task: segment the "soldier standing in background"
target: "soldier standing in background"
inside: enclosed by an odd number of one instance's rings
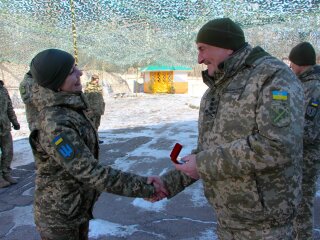
[[[165,184],[171,198],[197,180],[202,178],[206,198],[213,207],[217,218],[217,233],[220,240],[246,240],[271,239],[292,240],[293,234],[293,218],[298,204],[301,198],[301,178],[303,126],[304,122],[303,89],[300,82],[286,64],[270,55],[260,47],[251,47],[245,40],[243,29],[229,18],[222,18],[209,21],[199,30],[196,41],[198,50],[198,63],[207,65],[207,70],[202,73],[203,81],[209,86],[202,98],[199,111],[198,132],[198,141],[197,148],[189,155],[183,158],[185,164],[175,164],[176,170],[168,171],[161,179],[154,177],[153,181]]]
[[[19,131],[20,125],[17,120],[17,118],[12,105],[11,99],[7,90],[4,86],[4,82],[0,80],[0,144],[1,152],[0,175],[0,188],[6,187],[12,184],[16,184],[17,180],[11,177],[11,172],[11,168],[10,168],[13,157],[13,144],[11,132],[11,122],[14,129]]]
[[[312,45],[308,42],[302,42],[295,46],[290,52],[289,57],[291,70],[295,73],[302,83],[305,95],[305,120],[303,144],[304,149],[303,153],[302,190],[302,200],[298,207],[297,214],[294,220],[295,232],[297,239],[306,240],[313,239],[313,211],[314,199],[316,192],[316,184],[320,169],[320,113],[319,109],[320,105],[320,66],[316,64],[316,54]]]
[[[101,117],[104,113],[105,109],[105,104],[103,96],[103,89],[99,83],[99,76],[95,74],[93,74],[89,83],[87,83],[84,93],[87,98],[89,105],[89,106],[92,111],[92,118],[97,131],[100,125]],[[104,142],[99,140],[99,144]]]
[[[29,130],[32,131],[36,129],[38,129],[38,120],[39,116],[38,111],[36,107],[33,103],[33,92],[37,90],[35,88],[39,87],[38,86],[38,85],[32,77],[31,72],[29,71],[25,74],[24,78],[21,82],[19,87],[20,95],[22,100],[25,105],[25,109]]]

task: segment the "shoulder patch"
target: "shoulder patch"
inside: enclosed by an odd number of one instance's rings
[[[69,139],[62,133],[54,138],[51,143],[53,144],[56,149],[63,158],[67,160],[72,160],[75,156],[75,148]]]
[[[311,99],[308,104],[306,108],[305,119],[308,120],[313,121],[314,117],[317,115],[318,109],[319,101],[314,99]]]
[[[275,100],[279,100],[286,101],[288,98],[288,92],[284,91],[272,91],[272,99]]]
[[[279,127],[284,127],[290,125],[291,121],[291,114],[288,100],[289,96],[288,92],[284,91],[274,90],[272,93],[271,114],[272,125]]]

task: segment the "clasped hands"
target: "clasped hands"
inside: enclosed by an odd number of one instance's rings
[[[196,167],[196,156],[195,154],[191,154],[182,158],[183,162],[186,162],[183,164],[177,164],[173,163],[176,169],[184,173],[190,177],[197,180],[200,178]],[[169,196],[169,192],[162,180],[159,176],[149,176],[147,182],[148,184],[152,184],[155,188],[155,195],[150,198],[144,200],[146,200],[151,202],[155,202],[163,199]]]

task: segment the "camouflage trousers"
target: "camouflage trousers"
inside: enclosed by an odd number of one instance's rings
[[[294,227],[295,235],[297,240],[312,240],[313,230],[313,222],[314,200],[316,192],[316,188],[317,178],[319,177],[320,165],[320,154],[319,150],[315,149],[311,149],[307,148],[304,152],[302,184],[302,199],[297,209],[297,214],[294,220]]]
[[[232,229],[220,227],[218,225],[217,230],[217,232],[219,240],[294,240],[293,233],[293,228],[292,224],[290,224],[283,226],[279,226],[270,228],[269,226],[264,228],[259,227],[255,228],[254,225],[252,228],[240,229]]]
[[[13,157],[13,145],[11,132],[9,132],[2,135],[0,135],[0,144],[1,154],[0,171],[1,176],[10,174],[11,170],[11,168],[10,168]]]
[[[38,228],[41,238],[41,240],[88,240],[89,226],[89,221],[86,222],[76,227],[57,228],[58,227],[50,228]]]

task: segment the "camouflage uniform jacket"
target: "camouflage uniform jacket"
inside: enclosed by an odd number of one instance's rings
[[[19,89],[21,98],[25,105],[25,108],[27,120],[30,131],[32,131],[39,128],[38,124],[39,125],[38,121],[39,115],[38,110],[34,104],[33,103],[33,92],[37,90],[35,89],[38,88],[38,85],[32,77],[31,73],[29,72],[25,74],[24,78],[20,84]]]
[[[17,118],[12,105],[11,99],[7,90],[3,85],[3,81],[0,81],[0,129],[0,135],[5,135],[9,132],[11,131],[11,123],[14,125],[19,125]]]
[[[40,86],[33,94],[34,105],[38,107],[40,128],[32,132],[30,136],[30,141],[35,159],[36,167],[36,184],[34,205],[35,221],[38,227],[54,227],[77,226],[85,221],[88,221],[92,216],[91,212],[98,193],[104,191],[124,196],[137,197],[151,197],[154,193],[154,189],[152,185],[146,184],[147,178],[123,172],[112,168],[108,166],[104,167],[98,163],[98,154],[99,148],[96,131],[88,119],[86,115],[87,104],[82,93],[76,93],[54,92]]]
[[[88,100],[89,104],[90,107],[95,115],[103,115],[105,110],[105,104],[103,96],[103,91],[102,87],[98,84],[94,84],[90,82],[87,85],[84,93]]]
[[[318,149],[320,145],[320,111],[318,110],[320,106],[320,65],[314,65],[304,72],[298,76],[302,83],[304,89],[305,97],[305,107],[306,111],[305,118],[304,141],[304,147],[310,147]]]
[[[205,195],[210,203],[214,208],[220,226],[233,229],[279,225],[285,224],[292,219],[297,205],[301,197],[301,174],[303,123],[303,90],[301,84],[294,74],[285,64],[268,54],[259,47],[253,49],[249,45],[236,52],[221,65],[222,70],[213,77],[208,76],[207,71],[203,72],[203,79],[209,88],[205,93],[200,103],[198,147],[195,151],[198,171],[200,176],[204,183]],[[171,171],[162,177],[172,196],[194,181],[177,171]]]

